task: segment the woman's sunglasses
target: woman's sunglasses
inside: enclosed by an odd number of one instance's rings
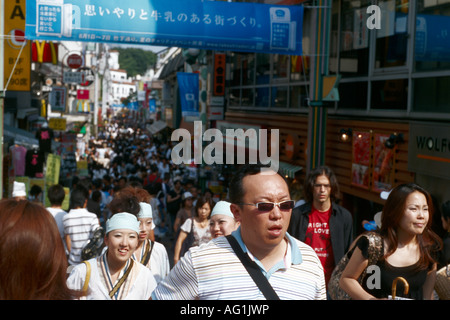
[[[243,203],[239,204],[242,205],[251,205],[257,207],[258,211],[263,212],[271,211],[274,207],[274,206],[278,206],[281,211],[286,211],[290,210],[294,208],[295,202],[294,200],[289,200],[277,203],[271,202],[259,202],[255,204]]]

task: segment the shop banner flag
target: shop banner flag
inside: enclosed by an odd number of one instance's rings
[[[173,47],[192,47],[213,50],[276,53],[296,55],[302,55],[302,39],[303,5],[272,5],[268,4],[198,0],[135,0],[131,1],[113,0],[37,0],[26,2],[26,39],[36,40],[104,42],[151,45]]]
[[[199,116],[199,73],[191,73],[177,72],[177,78],[179,87],[181,107],[182,107],[182,116],[186,116],[197,117]]]

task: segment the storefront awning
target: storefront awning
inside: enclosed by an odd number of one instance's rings
[[[17,112],[17,118],[19,119],[23,119],[28,116],[35,115],[39,115],[39,109],[35,108],[25,108],[23,109],[18,109]]]
[[[279,164],[279,168],[278,172],[283,176],[287,177],[288,178],[295,178],[295,173],[303,169],[303,167],[299,166],[289,163],[280,161]]]
[[[39,142],[35,137],[34,135],[24,130],[14,127],[8,125],[4,125],[4,129],[3,134],[5,138],[5,140],[10,140],[14,144],[18,144],[30,149],[34,146],[39,146]]]
[[[159,121],[157,121],[150,125],[147,125],[146,129],[152,134],[152,135],[157,133],[167,127],[167,125],[165,121],[157,120]]]

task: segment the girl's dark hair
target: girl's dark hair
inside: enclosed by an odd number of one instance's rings
[[[108,207],[113,215],[114,214],[122,212],[126,212],[137,216],[140,211],[139,199],[137,194],[135,188],[129,186],[122,189],[117,193],[116,193],[111,201],[108,205]]]
[[[310,172],[305,180],[304,185],[304,194],[306,202],[312,202],[313,200],[314,185],[318,176],[325,175],[329,180],[331,189],[330,190],[330,198],[332,202],[336,202],[339,194],[339,185],[336,177],[333,171],[327,166],[319,166]]]
[[[388,245],[387,250],[383,258],[385,259],[394,253],[398,246],[398,240],[397,231],[406,208],[406,201],[409,195],[415,192],[420,192],[425,196],[428,206],[429,217],[428,222],[422,234],[416,236],[419,245],[420,255],[418,266],[419,269],[426,269],[430,268],[432,264],[436,262],[434,255],[442,246],[442,240],[432,231],[431,227],[433,219],[433,214],[434,210],[433,203],[431,196],[427,191],[418,185],[413,183],[407,184],[402,184],[396,187],[391,191],[383,209],[380,232],[387,241]]]
[[[197,200],[195,208],[195,212],[194,214],[197,218],[198,214],[198,209],[202,207],[205,203],[208,203],[210,207],[211,211],[210,210],[210,215],[212,211],[215,204],[215,203],[212,198],[208,198],[203,196],[201,198],[200,196]]]

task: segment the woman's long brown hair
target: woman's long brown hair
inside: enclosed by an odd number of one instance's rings
[[[398,246],[397,230],[406,208],[406,201],[408,196],[414,192],[419,192],[423,194],[427,200],[429,216],[428,222],[422,234],[417,236],[417,240],[419,245],[420,255],[418,263],[418,268],[422,270],[430,268],[436,261],[433,255],[435,253],[442,247],[442,242],[438,235],[433,232],[431,228],[433,217],[434,208],[432,199],[429,193],[424,189],[415,183],[401,184],[392,190],[384,206],[382,216],[380,233],[384,236],[387,241],[388,245],[384,258],[385,259],[394,253]]]
[[[66,284],[68,264],[63,243],[53,216],[41,205],[25,200],[18,201],[10,199],[0,200],[0,300],[67,300],[76,298],[80,294],[69,289]]]

